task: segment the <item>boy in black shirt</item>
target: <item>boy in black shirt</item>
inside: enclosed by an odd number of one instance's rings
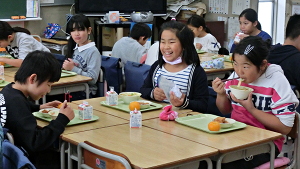
[[[14,137],[15,145],[23,147],[29,153],[31,158],[35,156],[30,154],[45,150],[51,146],[59,137],[63,132],[68,122],[74,118],[74,114],[73,109],[64,102],[60,109],[60,112],[56,120],[52,120],[49,125],[42,128],[38,128],[36,120],[32,113],[44,108],[56,107],[62,102],[54,101],[40,105],[36,105],[28,99],[37,100],[41,98],[49,92],[50,92],[52,84],[60,79],[61,73],[61,68],[58,62],[52,54],[48,52],[38,51],[33,52],[29,53],[18,70],[15,75],[15,82],[11,83],[4,87],[0,93],[1,123],[3,127],[8,128]]]

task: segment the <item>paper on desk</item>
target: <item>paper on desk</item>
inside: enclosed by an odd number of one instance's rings
[[[166,78],[161,75],[161,76],[158,77],[158,84],[159,88],[161,88],[164,92],[167,98],[168,103],[170,100],[170,91],[173,91],[176,96],[176,97],[180,98],[182,95],[178,86],[176,86],[176,84],[171,80],[166,79]]]

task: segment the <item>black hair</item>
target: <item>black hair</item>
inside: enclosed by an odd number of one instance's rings
[[[86,30],[90,27],[91,27],[90,21],[89,21],[88,17],[82,14],[75,14],[77,15],[72,16],[67,25],[67,32],[73,32],[75,30]],[[74,49],[76,45],[76,43],[73,39],[71,36],[68,41],[67,52],[66,58],[71,58],[73,57]]]
[[[259,21],[257,21],[257,25],[256,26],[258,30],[262,31],[262,29],[261,25]]]
[[[201,26],[202,26],[206,33],[211,33],[210,29],[206,26],[206,22],[205,22],[204,18],[198,15],[195,14],[193,15],[188,19],[187,24],[188,25],[190,25],[194,27],[199,28]]]
[[[31,34],[30,31],[24,28],[18,27],[11,27],[8,23],[4,21],[0,21],[0,40],[8,40],[8,36],[13,34],[14,33],[18,32],[22,32],[26,33],[30,35]]]
[[[130,37],[136,40],[139,40],[140,37],[144,36],[143,40],[145,40],[151,37],[152,33],[150,28],[147,24],[143,23],[137,23],[135,24],[134,24],[130,31]]]
[[[242,40],[239,43],[236,47],[233,53],[232,58],[234,62],[235,58],[235,54],[243,55],[247,57],[247,59],[251,62],[259,69],[262,64],[263,64],[263,60],[265,60],[269,54],[269,50],[268,45],[265,41],[263,41],[261,37],[257,36],[250,36],[246,37]],[[248,49],[248,53],[247,51]]]
[[[184,24],[183,23],[172,20],[162,24],[161,29],[159,35],[159,41],[161,41],[161,36],[163,31],[168,30],[174,33],[179,40],[181,44],[183,50],[182,59],[185,63],[189,65],[194,63],[195,64],[199,65],[200,64],[200,60],[195,48],[193,44],[194,40],[194,33]],[[159,51],[158,62],[161,68],[165,62],[162,57],[162,54],[160,50]]]
[[[297,38],[300,34],[300,15],[296,14],[294,14],[294,15],[290,17],[286,27],[286,38],[289,38],[293,40],[293,39]]]
[[[257,12],[253,9],[252,8],[248,8],[244,10],[243,10],[239,16],[239,18],[243,17],[243,16],[248,20],[253,23],[256,21],[258,21],[258,16]]]
[[[32,74],[36,74],[37,76],[38,85],[48,80],[50,82],[55,82],[59,80],[61,75],[61,67],[59,63],[55,57],[49,52],[42,51],[36,50],[37,51],[30,52],[23,61],[20,67],[16,73],[14,79],[15,81],[20,83],[22,84],[26,84],[26,82],[27,78],[31,76]]]

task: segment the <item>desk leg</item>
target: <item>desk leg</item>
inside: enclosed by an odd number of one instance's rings
[[[274,169],[274,165],[275,153],[275,146],[273,142],[272,141],[265,144],[268,144],[270,147],[270,169]],[[217,167],[215,168],[220,169],[221,169],[221,164],[224,157],[229,154],[234,153],[234,152],[235,151],[223,154],[218,158],[217,163]],[[243,151],[247,150],[247,148],[242,150],[237,150],[239,151]],[[243,158],[242,156],[241,160]]]
[[[65,142],[63,141],[61,141],[60,153],[61,163],[61,169],[65,169]]]
[[[87,83],[84,83],[86,91],[86,99],[89,99],[89,87]]]
[[[61,54],[65,56],[65,49],[67,46],[68,45],[63,45],[61,51],[62,49]]]

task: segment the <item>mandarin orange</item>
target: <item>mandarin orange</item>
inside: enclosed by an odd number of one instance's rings
[[[129,107],[130,111],[136,110],[134,109],[140,110],[140,106],[139,102],[133,101],[134,102],[130,102]]]
[[[212,121],[208,123],[208,129],[211,131],[219,131],[221,127],[219,122],[215,121]]]

